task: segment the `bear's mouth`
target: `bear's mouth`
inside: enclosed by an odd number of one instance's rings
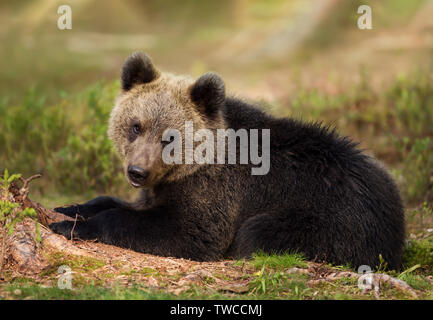
[[[135,181],[128,176],[126,176],[128,182],[132,187],[137,188],[142,188],[144,187],[144,183],[141,183],[137,181]]]
[[[135,188],[139,188],[144,186],[136,182],[134,182],[129,179],[128,178],[128,182],[131,183],[129,184]]]

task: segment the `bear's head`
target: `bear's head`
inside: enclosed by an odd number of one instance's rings
[[[225,127],[221,110],[225,102],[225,86],[223,80],[216,74],[208,72],[195,81],[190,77],[159,72],[153,65],[149,57],[143,53],[134,53],[125,62],[122,69],[121,82],[122,90],[111,113],[109,124],[109,135],[124,160],[125,173],[130,183],[136,187],[152,187],[164,181],[173,181],[194,172],[198,166],[194,164],[186,164],[183,157],[182,164],[166,163],[163,159],[163,148],[171,141],[164,137],[169,130],[174,129],[181,133],[183,141],[186,122],[192,123],[195,130],[204,128],[209,129],[215,129]],[[184,140],[182,150],[186,152]]]

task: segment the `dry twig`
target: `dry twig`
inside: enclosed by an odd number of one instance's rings
[[[382,273],[372,273],[364,274],[348,271],[334,272],[329,268],[324,271],[323,265],[319,265],[315,263],[310,263],[308,269],[297,268],[295,267],[285,271],[288,273],[307,274],[315,278],[309,281],[309,283],[314,284],[322,282],[331,282],[343,278],[354,278],[358,279],[358,283],[364,294],[365,293],[373,289],[373,293],[376,299],[379,299],[379,293],[381,285],[387,283],[403,292],[410,294],[412,297],[417,298],[418,296],[417,292],[404,281]]]

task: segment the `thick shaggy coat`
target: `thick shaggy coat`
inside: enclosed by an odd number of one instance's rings
[[[159,73],[145,54],[135,53],[125,63],[122,73],[122,90],[111,116],[109,133],[125,162],[126,175],[133,185],[142,188],[141,195],[135,203],[128,203],[112,197],[99,197],[81,205],[57,208],[58,212],[73,216],[77,213],[83,218],[74,227],[74,237],[84,239],[97,239],[102,242],[151,254],[186,258],[203,261],[216,260],[225,257],[247,257],[257,250],[268,252],[303,252],[307,258],[342,264],[377,266],[381,254],[390,268],[400,268],[405,231],[403,207],[396,184],[377,161],[361,152],[351,140],[318,123],[304,123],[298,120],[271,117],[245,101],[225,95],[224,83],[218,75],[211,73],[205,74],[196,81],[188,77]],[[261,176],[251,175],[251,165],[239,164],[166,165],[161,159],[163,144],[161,137],[166,128],[178,128],[181,132],[185,121],[193,121],[195,130],[199,128],[270,129],[270,172]],[[66,221],[50,225],[54,231],[69,237],[73,223]],[[145,168],[146,178],[137,182],[130,168]]]

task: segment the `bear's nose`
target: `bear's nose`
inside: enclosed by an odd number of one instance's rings
[[[149,175],[149,171],[142,168],[134,165],[130,165],[129,167],[128,165],[128,174],[129,178],[134,186],[142,186]]]

